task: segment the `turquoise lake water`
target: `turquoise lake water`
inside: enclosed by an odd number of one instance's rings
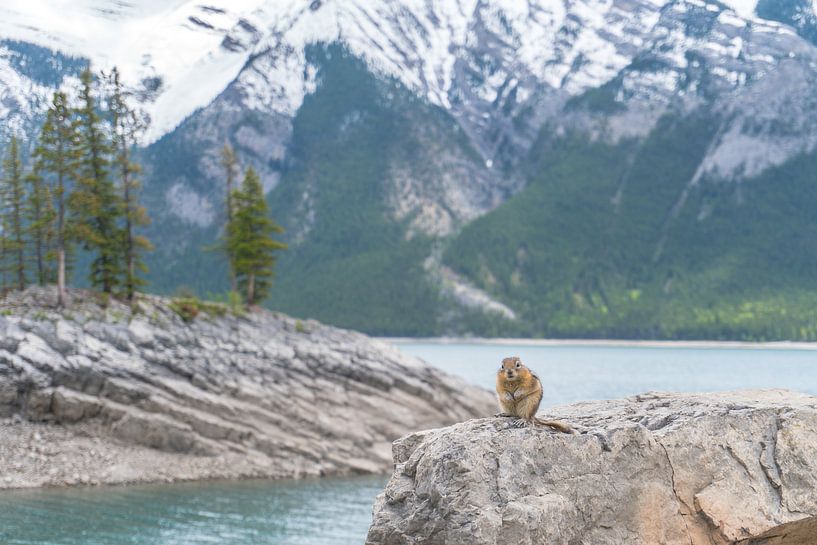
[[[437,365],[474,383],[493,390],[496,371],[502,358],[517,355],[540,376],[544,386],[543,407],[585,400],[617,398],[650,391],[698,392],[758,388],[786,388],[817,395],[817,350],[778,348],[708,348],[632,346],[501,344],[397,342],[402,350]]]
[[[0,545],[362,545],[371,519],[371,504],[386,482],[386,477],[363,477],[359,478],[294,481],[247,481],[51,490],[9,491],[0,493]],[[621,397],[651,390],[672,391],[708,391],[732,389],[781,387],[817,394],[817,351],[781,349],[590,346],[493,345],[487,344],[411,342],[398,344],[404,350],[487,388],[493,388],[494,374],[502,357],[518,354],[545,382],[544,406],[582,400]]]
[[[386,477],[379,476],[342,479],[321,479],[294,481],[263,481],[215,482],[49,490],[13,491],[0,493],[0,542],[4,545],[332,545],[362,544],[370,521],[373,500],[385,485]]]

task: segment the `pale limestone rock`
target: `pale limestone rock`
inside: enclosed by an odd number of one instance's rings
[[[144,319],[138,318],[131,321],[128,326],[128,331],[132,342],[141,347],[154,347],[155,339],[151,326]]]
[[[62,423],[72,423],[80,421],[86,418],[91,418],[98,415],[103,405],[95,396],[87,395],[76,392],[61,386],[54,390],[51,400],[50,412],[53,414],[56,421]]]
[[[83,291],[71,291],[67,310],[57,311],[55,290],[34,288],[8,296],[0,307],[12,311],[0,323],[0,417],[18,416],[0,427],[0,488],[83,483],[68,468],[79,467],[87,482],[104,483],[226,477],[291,477],[388,471],[391,467],[389,443],[407,432],[493,413],[492,394],[439,371],[379,341],[307,320],[301,329],[288,317],[263,311],[233,317],[202,314],[188,325],[159,297],[144,297],[139,300],[140,313],[132,315],[127,307],[113,300],[105,310]],[[67,458],[39,466],[29,459],[25,441],[19,436],[35,425]],[[2,479],[17,462],[24,464],[25,479],[16,472],[8,484]],[[89,440],[105,457],[88,457],[85,449]]]
[[[724,545],[739,542],[743,545],[815,545],[817,512],[817,398],[786,391],[772,390],[713,394],[649,394],[623,400],[583,403],[554,409],[547,414],[573,424],[580,434],[559,434],[546,429],[517,428],[504,418],[486,418],[410,435],[394,443],[395,471],[383,494],[377,500],[367,543],[389,545],[461,544]]]

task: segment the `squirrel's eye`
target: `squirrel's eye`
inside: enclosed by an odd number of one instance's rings
[[[516,368],[520,368],[521,366],[521,362],[517,361],[516,364]]]

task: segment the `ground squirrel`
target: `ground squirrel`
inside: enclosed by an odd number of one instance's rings
[[[516,417],[532,425],[548,426],[564,433],[572,433],[572,429],[566,424],[556,421],[541,420],[535,416],[543,396],[543,391],[540,379],[523,364],[518,356],[503,359],[496,380],[496,388],[499,404],[502,412],[496,416]]]

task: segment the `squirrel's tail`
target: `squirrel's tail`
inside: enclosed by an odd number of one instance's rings
[[[545,420],[535,417],[534,421],[537,425],[546,426],[554,429],[558,431],[563,433],[572,434],[576,433],[569,425],[559,421],[549,420]]]

